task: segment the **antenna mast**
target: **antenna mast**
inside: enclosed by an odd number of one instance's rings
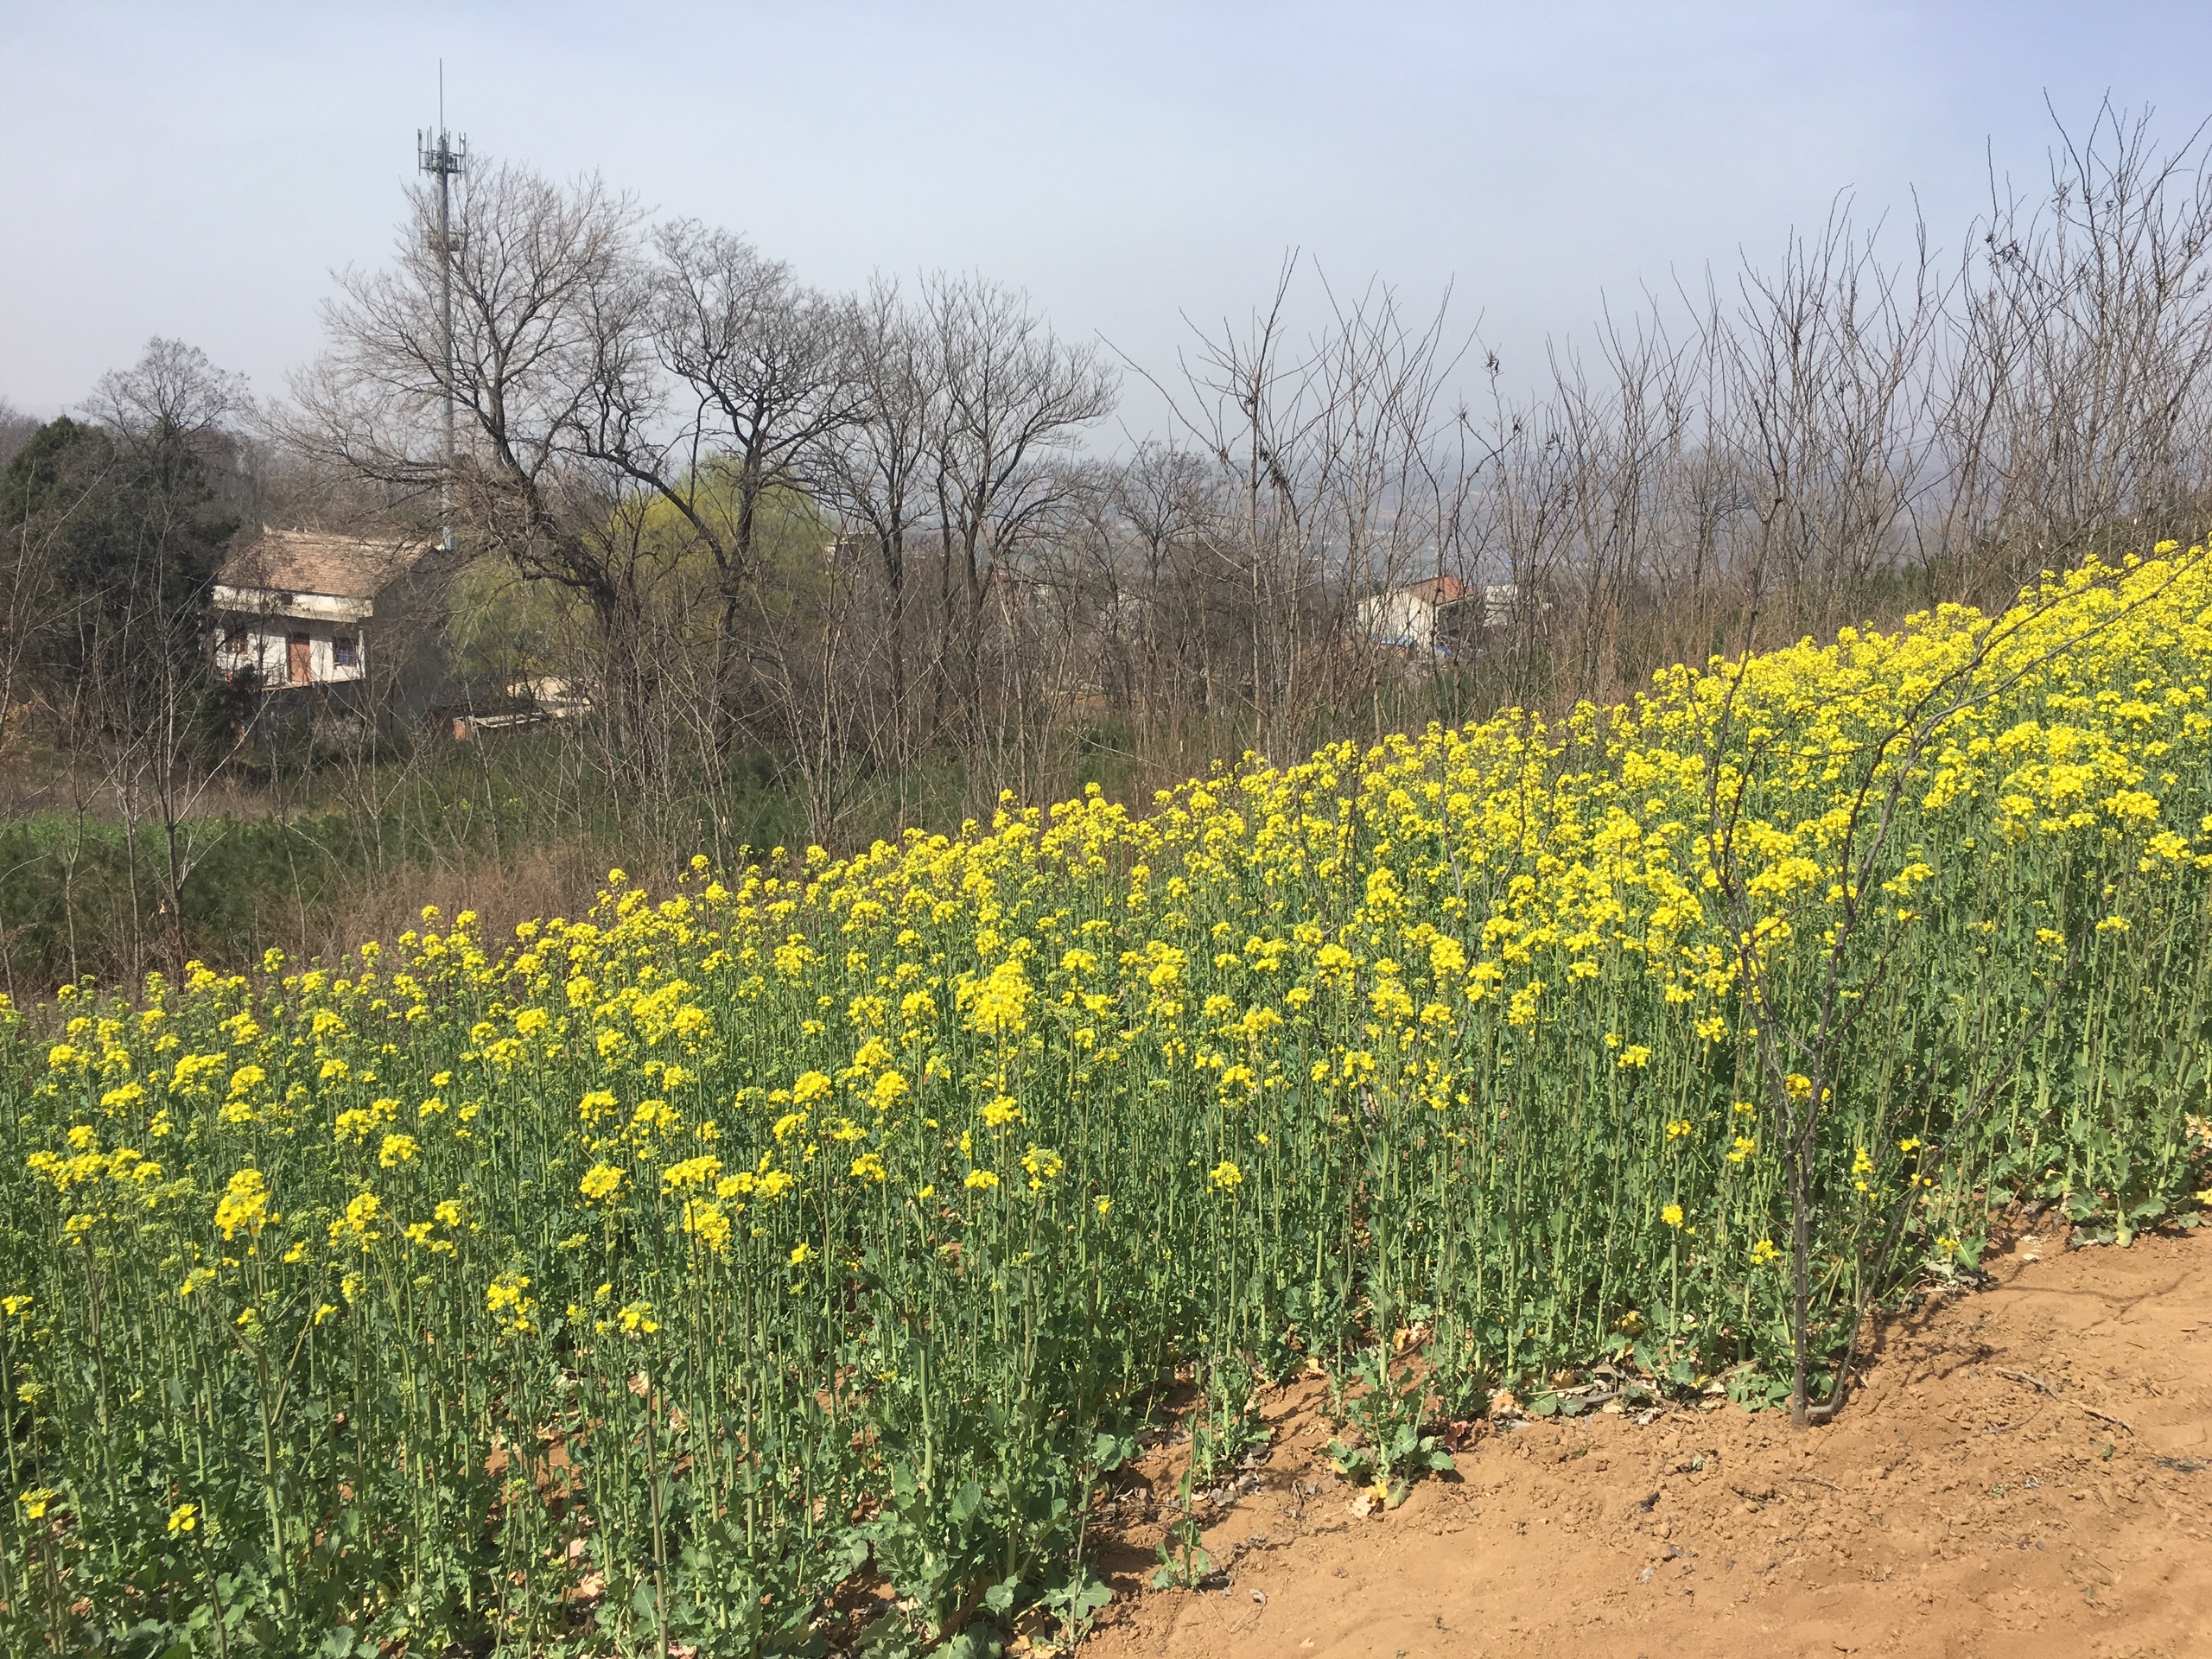
[[[454,145],[445,126],[443,66],[439,60],[439,117],[435,131],[418,130],[418,165],[421,172],[436,176],[438,191],[438,249],[441,270],[442,336],[443,357],[443,464],[441,486],[441,512],[443,550],[450,553],[456,544],[453,522],[453,479],[455,465],[454,358],[452,300],[452,241],[450,229],[450,190],[452,179],[466,169],[466,137]]]

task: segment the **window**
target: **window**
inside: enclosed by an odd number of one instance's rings
[[[333,637],[333,658],[334,665],[339,668],[353,668],[359,665],[356,636],[349,633],[339,633]]]
[[[223,648],[226,653],[234,656],[244,656],[248,649],[248,634],[243,626],[234,626],[228,629],[224,637]]]

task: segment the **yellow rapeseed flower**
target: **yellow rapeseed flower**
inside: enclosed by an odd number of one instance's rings
[[[224,1196],[218,1201],[213,1219],[227,1242],[240,1230],[257,1235],[268,1220],[269,1189],[260,1171],[246,1167],[233,1173],[227,1183]]]

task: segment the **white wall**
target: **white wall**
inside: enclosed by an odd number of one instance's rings
[[[1408,590],[1401,589],[1363,599],[1358,608],[1361,625],[1370,639],[1382,643],[1409,645],[1418,649],[1433,646],[1436,608],[1426,597]]]
[[[227,640],[240,620],[225,617],[217,623],[215,659],[218,667],[229,671],[252,666],[264,688],[289,685],[289,637],[296,632],[306,633],[309,645],[309,684],[351,683],[363,678],[366,657],[365,634],[358,626],[313,621],[293,622],[286,619],[254,619],[245,622],[245,648],[242,653],[230,650]],[[341,632],[351,634],[355,643],[356,662],[352,667],[340,667],[335,661],[335,638]]]

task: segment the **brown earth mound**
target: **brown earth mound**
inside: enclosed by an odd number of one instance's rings
[[[1668,1411],[1647,1424],[1601,1414],[1488,1433],[1458,1458],[1458,1478],[1423,1481],[1398,1511],[1354,1516],[1354,1491],[1329,1469],[1317,1383],[1286,1389],[1268,1408],[1274,1446],[1246,1492],[1214,1510],[1202,1542],[1223,1571],[1203,1591],[1143,1591],[1179,1468],[1157,1453],[1097,1553],[1122,1594],[1084,1653],[1090,1659],[1166,1656],[1523,1656],[1828,1655],[2212,1656],[2212,1229],[2115,1248],[2064,1250],[2059,1237],[2025,1236],[1992,1266],[1994,1288],[1937,1297],[1886,1325],[1863,1384],[1836,1423],[1798,1433],[1779,1413],[1750,1416],[1724,1403]]]

